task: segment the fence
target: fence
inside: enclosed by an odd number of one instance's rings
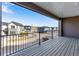
[[[1,38],[1,55],[5,56],[8,55],[9,55],[22,50],[26,48],[28,48],[36,44],[42,45],[41,44],[41,43],[49,39],[53,39],[53,31],[48,31],[46,32],[42,32],[44,33],[37,32],[25,34],[21,34],[9,35],[2,35]]]

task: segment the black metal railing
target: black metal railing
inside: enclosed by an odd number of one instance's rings
[[[21,34],[7,35],[2,35],[1,38],[1,55],[5,56],[3,55],[9,55],[24,49],[32,46],[36,44],[42,45],[41,44],[41,43],[49,39],[53,39],[53,30],[49,31],[46,31],[42,33],[40,32],[36,32],[25,34]]]

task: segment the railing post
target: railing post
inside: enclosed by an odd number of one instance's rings
[[[41,44],[40,39],[40,31],[39,34],[39,46]]]
[[[1,12],[0,13],[0,57],[1,55],[1,31],[2,19],[2,3],[0,1],[0,6],[1,4],[0,8]]]
[[[52,34],[52,40],[53,38],[53,27],[51,32]]]

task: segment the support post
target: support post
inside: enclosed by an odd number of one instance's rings
[[[51,34],[52,32],[52,40],[53,38],[53,27],[52,30]]]
[[[1,55],[1,30],[2,26],[1,28],[2,22],[2,3],[0,1],[0,6],[1,4],[0,9],[0,57]]]
[[[63,18],[60,18],[59,23],[59,36],[63,36]]]
[[[40,31],[39,34],[39,46],[41,44],[40,37]]]

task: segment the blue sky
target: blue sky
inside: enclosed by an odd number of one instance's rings
[[[30,25],[34,24],[36,26],[53,26],[51,27],[55,26],[53,27],[58,26],[58,21],[54,19],[50,18],[40,14],[27,9],[21,7],[13,4],[11,3],[9,3],[5,2],[7,3],[2,3],[2,21],[6,22],[15,21],[21,23],[25,25]]]

